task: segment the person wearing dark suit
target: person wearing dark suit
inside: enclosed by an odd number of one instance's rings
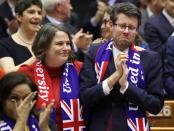
[[[71,6],[70,0],[49,0],[51,1],[46,0],[42,0],[43,6],[45,10],[46,16],[43,22],[43,24],[49,22],[58,25],[63,24],[68,30],[73,37],[73,43],[78,60],[83,61],[84,52],[87,50],[92,42],[92,37],[94,37],[90,34],[84,33],[82,29],[77,32],[77,29],[68,23],[71,16],[72,4]]]
[[[167,93],[166,96],[168,98],[172,98],[173,100],[174,96],[174,52],[173,54],[174,50],[174,36],[173,36],[169,38],[166,44],[166,59],[165,64],[164,79],[165,89]]]
[[[146,8],[142,8],[140,9],[142,14],[141,24],[139,28],[139,31],[142,37],[144,37],[144,26],[147,21],[153,16],[155,16],[159,14],[163,8],[163,5],[162,0],[148,0],[147,2],[147,6]]]
[[[139,0],[93,0],[95,1],[91,1],[89,4],[87,13],[82,23],[82,27],[83,27],[85,32],[89,32],[93,34],[95,36],[92,38],[96,39],[101,37],[101,28],[100,28],[102,23],[103,15],[104,17],[104,12],[107,10],[108,6],[111,6],[117,3],[126,2],[132,2],[132,3],[137,5]]]
[[[6,31],[7,27],[7,26],[3,18],[0,16],[0,38],[5,37],[9,36],[8,35]]]
[[[141,124],[145,125],[141,131],[149,130],[148,119],[147,121],[146,112],[149,112],[153,114],[157,114],[162,109],[164,100],[163,100],[162,77],[162,70],[160,58],[159,54],[155,52],[146,50],[138,51],[135,48],[134,43],[135,37],[137,34],[141,19],[141,13],[139,9],[134,5],[130,3],[125,2],[125,3],[116,4],[113,8],[111,18],[112,22],[113,34],[112,38],[104,44],[99,45],[95,44],[91,46],[88,52],[85,57],[84,63],[82,69],[80,73],[80,98],[84,107],[88,111],[87,120],[87,131],[126,131],[135,130],[139,129]],[[138,123],[134,122],[138,120]]]
[[[162,63],[163,65],[164,63],[165,54],[166,48],[166,43],[168,39],[174,31],[174,14],[173,10],[174,6],[174,2],[170,0],[163,0],[164,4],[164,8],[160,14],[149,19],[149,21],[145,24],[144,31],[144,37],[147,43],[149,43],[150,49],[157,52],[161,55]]]
[[[0,16],[3,19],[1,21],[3,21],[3,22],[0,22],[0,26],[2,26],[3,28],[5,28],[5,36],[8,36],[8,34],[15,33],[17,31],[17,28],[18,28],[18,23],[17,23],[17,19],[15,18],[15,9],[14,10],[17,0],[5,0],[2,4],[0,4]],[[0,30],[0,34],[4,33],[4,30]],[[4,37],[4,36],[1,37],[0,35],[0,38]],[[3,31],[2,33],[1,31]]]

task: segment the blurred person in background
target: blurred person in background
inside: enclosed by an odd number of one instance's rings
[[[2,18],[3,22],[4,23],[0,23],[0,26],[4,26],[2,27],[6,29],[2,30],[0,30],[0,34],[4,34],[5,35],[0,35],[0,38],[4,37],[8,37],[7,36],[16,32],[18,28],[18,24],[15,14],[15,6],[18,0],[6,0],[1,4],[0,5],[0,17]]]
[[[161,0],[163,4],[164,8],[163,9],[159,14],[155,16],[150,18],[145,24],[144,29],[144,37],[145,41],[149,44],[150,50],[151,50],[155,51],[159,53],[161,57],[162,63],[164,65],[165,58],[166,52],[166,44],[165,44],[170,36],[171,36],[174,31],[174,1],[172,0]]]
[[[144,37],[144,28],[145,24],[151,17],[156,16],[161,12],[164,6],[163,2],[161,1],[163,0],[146,0],[147,2],[146,8],[141,8],[141,12],[142,14],[142,18],[141,22],[142,20],[139,30],[141,37],[145,38]],[[140,2],[140,7],[141,7],[141,3]]]
[[[42,4],[40,0],[18,0],[18,1],[15,8],[16,13],[16,17],[19,23],[19,27],[17,32],[6,38],[1,39],[0,42],[0,66],[4,69],[5,73],[17,70],[21,64],[28,63],[32,62],[35,58],[32,54],[31,47],[36,34],[39,29],[42,21]]]
[[[66,27],[70,33],[73,38],[72,40],[73,42],[74,49],[76,53],[76,56],[78,60],[83,61],[84,54],[88,49],[90,45],[92,42],[92,37],[94,37],[90,34],[86,33],[83,32],[83,29],[80,29],[77,33],[77,29],[74,26],[70,25],[69,21],[71,16],[71,12],[73,8],[70,2],[72,1],[68,0],[42,0],[43,6],[46,13],[46,15],[44,19],[43,20],[43,24],[48,23],[53,23],[57,25],[62,25],[66,26]]]

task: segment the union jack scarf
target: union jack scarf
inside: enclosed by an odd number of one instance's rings
[[[15,121],[13,121],[6,116],[2,116],[2,119],[0,121],[0,131],[12,131],[15,125]],[[28,119],[28,120],[27,124],[28,128],[27,130],[32,131],[40,131],[40,129],[38,123],[39,123],[35,116],[34,115],[30,115]]]
[[[143,90],[145,86],[143,85],[145,84],[143,74],[143,70],[142,66],[140,62],[140,55],[136,49],[134,48],[134,44],[132,43],[129,49],[128,54],[129,58],[127,62],[128,70],[129,68],[128,78],[128,82],[133,84],[138,88],[142,88]],[[127,102],[125,108],[126,106],[125,110],[127,115],[127,123],[130,131],[150,131],[145,111],[136,105],[132,104],[134,103]],[[114,41],[110,40],[105,43],[106,44],[101,45],[101,46],[97,52],[95,62],[95,70],[98,83],[102,82],[108,66],[110,58],[112,55],[112,50],[113,42]]]
[[[64,69],[61,77],[60,84],[60,96],[61,100],[60,101],[62,117],[63,131],[85,131],[84,119],[82,117],[82,107],[79,100],[79,82],[78,75],[77,71],[72,63],[68,63],[68,62],[64,64]],[[39,92],[38,95],[38,99],[36,105],[37,109],[40,109],[43,102],[44,103],[49,104],[52,99],[54,99],[52,88],[51,80],[45,68],[45,67],[41,61],[37,61],[35,64],[34,70],[35,82],[37,83]],[[52,113],[51,114],[51,118],[56,121],[56,110],[54,106]]]

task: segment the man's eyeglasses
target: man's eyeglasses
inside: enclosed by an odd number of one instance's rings
[[[125,31],[127,27],[128,29],[128,31],[132,32],[136,32],[137,28],[131,25],[121,24],[116,23],[114,24],[115,26],[116,24],[117,28],[118,26],[121,31]]]

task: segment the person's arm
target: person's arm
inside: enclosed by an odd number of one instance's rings
[[[82,101],[82,103],[86,106],[90,107],[96,105],[94,104],[100,101],[108,95],[110,93],[105,93],[104,89],[103,88],[103,82],[99,83],[96,82],[98,81],[96,77],[95,66],[95,57],[97,49],[94,48],[97,48],[97,45],[92,45],[92,46],[89,51],[86,55],[83,66],[80,73],[80,97]],[[126,60],[127,60],[127,56],[123,55],[123,56],[118,57],[117,68],[117,70],[112,74],[103,80],[103,81],[107,80],[107,85],[108,85],[110,89],[109,90],[111,91],[113,87],[118,81],[122,73],[122,62]]]
[[[19,65],[16,66],[14,63],[13,58],[11,57],[4,57],[0,59],[0,65],[2,69],[3,69],[5,73],[14,72],[12,71],[17,71],[21,65],[26,64],[31,64],[32,63],[37,59],[33,56],[27,60]]]
[[[48,123],[50,116],[51,111],[54,105],[54,102],[56,101],[52,100],[46,108],[46,106],[43,102],[42,107],[39,117],[39,124],[41,131],[50,131],[50,129],[48,125]]]

